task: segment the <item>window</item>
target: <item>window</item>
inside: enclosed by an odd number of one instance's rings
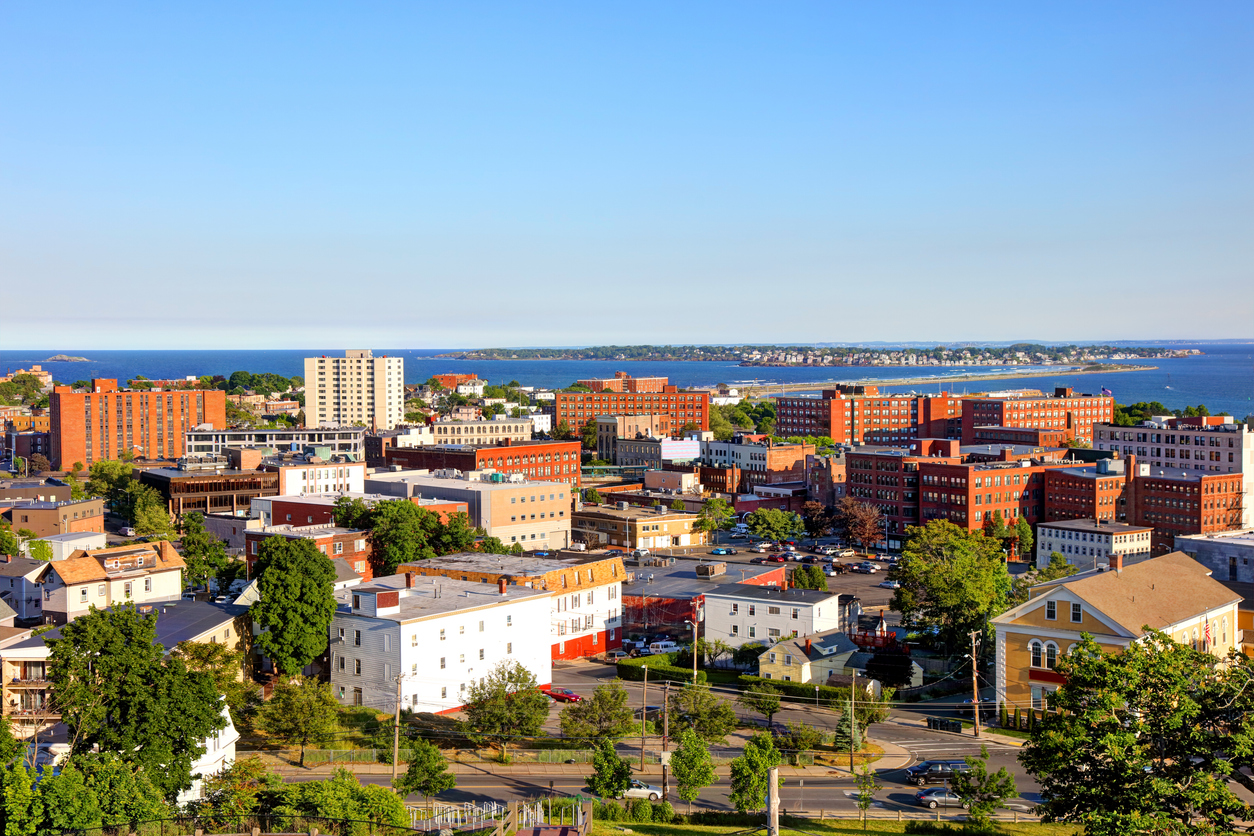
[[[508,627],[512,626],[512,615],[507,614],[506,617],[506,626]]]
[[[506,644],[506,651],[507,655],[512,655],[512,642]]]
[[[791,617],[794,621],[799,619],[799,608],[792,608],[791,613]]]
[[[447,687],[442,685],[441,690],[441,699],[447,699]]]
[[[748,638],[756,638],[756,626],[748,626]]]
[[[383,648],[384,652],[390,652],[390,634],[384,634],[383,639]]]
[[[463,654],[459,654],[459,663],[464,664],[465,658],[464,652]]]
[[[124,597],[128,599],[132,597],[132,583],[128,582],[124,584]]]
[[[105,584],[99,584],[97,588],[97,596],[105,596]]]
[[[87,602],[88,598],[88,589],[84,586],[80,591],[80,602]]]
[[[362,664],[360,659],[354,659],[354,676],[361,676],[362,672]]]
[[[784,661],[785,666],[791,666],[793,663],[793,658],[791,654],[785,654]]]
[[[1078,602],[1073,602],[1071,605],[1070,620],[1074,623],[1081,623],[1083,619],[1082,605]]]
[[[150,577],[144,579],[144,592],[148,593],[152,592],[152,580]]]
[[[774,639],[778,640],[781,635],[781,631],[777,628],[768,628],[768,637]]]
[[[737,615],[739,611],[739,605],[736,603],[731,603],[731,615]]]
[[[768,606],[768,615],[777,615],[781,614],[781,608],[777,606]]]
[[[443,642],[446,638],[446,630],[443,628],[440,629],[439,638]]]
[[[440,661],[439,665],[440,669],[445,669],[446,667],[446,657],[440,657]]]
[[[731,634],[734,638],[739,635],[739,625],[732,624],[731,627]]]
[[[345,670],[345,657],[341,654],[338,659],[338,668],[341,672]]]
[[[756,607],[753,603],[748,606],[748,616],[755,616],[756,612]]]
[[[482,619],[479,622],[479,632],[484,632],[485,627],[485,623]]]
[[[1058,647],[1052,642],[1048,642],[1045,647],[1046,655],[1046,667],[1052,669],[1056,666],[1058,651]]]
[[[769,660],[771,664],[776,663],[777,659],[776,653],[772,652],[769,655]]]
[[[478,652],[479,656],[479,660],[482,661],[485,659],[485,650],[481,647]]]
[[[1040,641],[1036,640],[1032,640],[1029,645],[1031,656],[1031,666],[1038,668],[1042,666],[1042,645]]]
[[[1056,601],[1048,601],[1046,604],[1046,612],[1045,616],[1047,620],[1056,620]]]
[[[354,630],[354,646],[361,646],[362,634],[360,630]]]

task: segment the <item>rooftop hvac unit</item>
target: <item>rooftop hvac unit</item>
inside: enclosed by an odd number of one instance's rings
[[[629,509],[629,503],[625,501],[620,501],[615,503],[616,510],[622,510],[624,511]]]
[[[696,568],[696,573],[698,577],[713,577],[726,574],[726,562],[718,562],[716,563],[707,563],[699,564]]]

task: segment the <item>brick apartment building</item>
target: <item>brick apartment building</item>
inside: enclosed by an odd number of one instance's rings
[[[30,431],[41,432],[46,432],[50,431],[51,416],[46,414],[39,415],[33,414],[18,414],[5,417],[4,426],[6,432],[26,432]]]
[[[255,576],[255,567],[262,542],[272,537],[283,537],[293,540],[308,540],[313,542],[319,551],[330,559],[344,559],[351,568],[366,581],[373,579],[372,554],[368,531],[340,528],[333,525],[311,525],[297,526],[282,524],[245,532],[245,552],[250,577]]]
[[[1026,458],[1019,461],[948,464],[923,462],[919,468],[920,494],[920,523],[935,519],[945,519],[969,530],[978,530],[998,511],[1007,525],[1015,525],[1021,517],[1034,526],[1044,518],[1046,472],[1054,468],[1067,467],[1069,463]],[[1031,555],[1022,555],[1021,559],[1030,559]]]
[[[477,374],[447,373],[434,375],[430,378],[435,380],[445,389],[451,391],[455,390],[457,386],[473,381],[477,380]]]
[[[4,446],[10,456],[28,459],[34,455],[41,455],[50,459],[51,451],[51,433],[40,431],[11,431],[6,433],[4,441]]]
[[[752,493],[757,486],[794,482],[804,482],[806,478],[806,459],[816,453],[816,446],[807,444],[776,444],[768,437],[738,433],[729,441],[703,440],[700,445],[700,463],[711,467],[734,467],[739,470],[740,482],[728,491],[734,493]]]
[[[77,392],[70,386],[55,386],[50,396],[51,464],[59,470],[80,461],[86,469],[97,461],[118,459],[129,453],[141,458],[174,459],[184,455],[184,433],[202,425],[226,427],[226,392],[215,390],[164,392],[140,390],[119,390],[116,379],[93,379],[91,392]]]
[[[1101,460],[1092,465],[1051,469],[1045,473],[1045,521],[1051,522],[1067,520],[1087,519],[1105,522],[1116,522],[1125,519],[1126,513],[1124,492],[1126,483],[1125,462],[1118,460]]]
[[[945,439],[925,439],[914,443],[909,447],[863,447],[845,453],[846,495],[877,506],[884,518],[887,547],[896,549],[901,548],[906,527],[920,524],[920,465],[925,462],[935,464],[942,462],[957,464],[961,461],[958,441]]]
[[[104,533],[104,499],[92,499],[59,501],[13,500],[3,512],[3,517],[13,530],[28,529],[38,538],[60,534],[89,532]]]
[[[1092,444],[1094,424],[1112,421],[1114,402],[1113,397],[1074,393],[1071,388],[1057,387],[1052,396],[967,397],[962,400],[962,439],[964,444],[976,444],[975,431],[979,427],[1018,428],[1040,428],[1063,432],[1065,437]]]
[[[847,461],[843,453],[838,454],[816,455],[807,456],[805,465],[807,485],[811,499],[827,506],[835,506],[846,495],[847,483]]]
[[[603,415],[665,415],[670,418],[671,426],[677,429],[693,423],[700,431],[708,431],[710,398],[709,392],[680,391],[676,386],[664,385],[660,391],[644,392],[559,392],[555,394],[554,417],[555,426],[564,421],[577,433],[588,423]]]
[[[1034,427],[979,426],[974,428],[972,444],[1007,444],[1040,447],[1063,447],[1068,435],[1065,430]]]
[[[490,446],[468,445],[435,445],[406,449],[390,449],[384,452],[387,466],[411,469],[439,470],[454,469],[465,472],[492,469],[504,474],[521,474],[531,481],[567,483],[579,487],[581,480],[581,443],[577,441],[529,441],[517,442],[507,439],[497,445]]]
[[[667,377],[645,377],[639,378],[633,377],[625,372],[619,371],[611,378],[585,379],[576,381],[577,384],[585,387],[596,393],[607,391],[617,393],[659,393],[664,391],[669,381]]]
[[[1156,468],[1133,455],[1127,460],[1126,469],[1131,474],[1125,490],[1128,522],[1136,526],[1153,526],[1152,548],[1155,556],[1174,551],[1176,536],[1218,533],[1242,528],[1243,508],[1243,484],[1240,474],[1206,473],[1191,470]]]
[[[680,425],[673,425],[670,414],[633,414],[631,415],[601,415],[596,418],[597,457],[606,461],[615,462],[617,440],[642,436],[657,438],[670,436],[673,430],[677,430]]]
[[[484,419],[468,421],[454,420],[438,420],[430,426],[434,444],[470,444],[487,445],[496,444],[508,439],[514,442],[529,441],[532,435],[532,422],[528,419],[511,419],[499,418],[490,420]]]
[[[833,389],[823,390],[819,398],[797,397],[776,397],[777,409],[776,434],[783,436],[828,436],[837,444],[897,444],[916,438],[958,438],[961,430],[961,397],[944,392],[934,395],[882,395],[876,385],[841,385]]]

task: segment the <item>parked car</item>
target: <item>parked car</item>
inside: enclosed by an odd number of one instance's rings
[[[890,579],[886,579],[878,584],[879,587],[888,589],[897,590],[901,588],[900,582]]]
[[[947,760],[928,760],[910,767],[905,770],[907,782],[920,786],[931,783],[944,783],[950,780],[955,772],[964,772],[970,769],[969,765],[963,759],[951,759]]]
[[[943,788],[936,788],[921,791],[915,794],[916,803],[934,810],[939,807],[959,807],[966,808],[970,806],[951,790]]]
[[[772,563],[786,563],[788,558],[780,554],[772,554],[767,557],[766,560]]]
[[[662,796],[662,788],[648,784],[636,779],[631,779],[629,787],[624,791],[620,797],[627,798],[645,798],[651,801],[658,801]]]
[[[196,594],[191,592],[184,592],[181,596],[181,600],[192,601],[198,600]]]
[[[852,571],[865,574],[874,574],[878,572],[878,567],[873,563],[869,561],[864,561],[853,566]]]
[[[650,556],[650,551],[646,548],[644,549],[634,549],[631,553],[632,556],[638,558],[646,557]]]
[[[120,529],[120,534],[125,537],[132,537],[136,536],[136,530],[132,527],[127,526]]]
[[[800,562],[809,565],[815,565],[820,562],[819,558],[814,556],[805,556],[807,557],[800,558]]]
[[[674,653],[680,650],[680,645],[673,641],[657,641],[650,644],[641,655],[653,655]]]
[[[730,535],[730,539],[738,539],[743,540],[748,538],[747,533],[741,532],[735,532]]]
[[[632,655],[631,651],[622,649],[617,649],[606,652],[606,661],[613,664],[631,657]]]
[[[229,595],[219,595],[213,600],[219,604],[224,604],[231,603],[232,599]]]
[[[733,547],[717,547],[712,549],[710,553],[712,555],[732,555],[737,554],[737,549]]]
[[[755,544],[750,546],[748,550],[751,552],[762,554],[768,553],[769,549],[765,546],[761,544]]]
[[[569,702],[567,703],[579,702],[582,700],[581,696],[568,689],[562,688],[551,688],[541,692],[557,702]]]
[[[749,564],[764,564],[769,562],[769,558],[758,556],[750,559]]]

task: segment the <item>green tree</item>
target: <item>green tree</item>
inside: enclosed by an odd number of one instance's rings
[[[604,798],[615,798],[621,796],[630,785],[632,769],[629,763],[617,754],[612,740],[603,739],[597,745],[593,755],[593,771],[587,781],[588,788],[595,794]]]
[[[15,535],[6,521],[0,520],[0,554],[13,556],[19,554],[21,545],[19,538]]]
[[[1010,529],[1007,528],[1003,516],[999,510],[994,510],[991,516],[985,518],[983,526],[983,532],[986,537],[1000,542],[1012,536]]]
[[[455,776],[449,772],[447,760],[436,746],[425,740],[415,740],[411,746],[410,758],[406,772],[397,778],[394,787],[402,798],[412,793],[419,793],[425,799],[454,788],[456,784]]]
[[[769,729],[773,716],[780,710],[781,700],[781,692],[768,682],[758,681],[750,685],[746,690],[742,691],[737,701],[741,706],[750,711],[763,715]]]
[[[13,736],[10,717],[0,715],[0,768],[10,764],[26,747]]]
[[[883,517],[878,507],[850,496],[846,496],[839,503],[836,516],[850,537],[859,543],[864,551],[872,544],[880,540],[884,536]]]
[[[894,594],[892,608],[901,613],[903,623],[926,629],[935,627],[944,641],[952,647],[962,642],[971,631],[984,628],[987,619],[1004,610],[1011,587],[1011,582],[997,541],[959,527],[945,520],[932,520],[924,526],[911,527],[901,560],[894,573],[901,586]]]
[[[562,734],[569,738],[588,741],[620,739],[631,733],[634,724],[632,710],[628,704],[628,692],[618,678],[597,687],[589,698],[566,704],[559,715]]]
[[[263,705],[257,717],[257,727],[288,744],[300,746],[300,765],[304,767],[306,747],[329,740],[339,730],[338,719],[339,707],[332,693],[330,684],[321,682],[315,677],[299,677],[294,680],[281,679],[275,686],[270,700]]]
[[[1065,680],[1049,699],[1050,710],[1036,723],[1019,759],[1041,785],[1043,820],[1082,823],[1086,833],[1107,836],[1128,833],[1201,833],[1232,832],[1234,817],[1246,818],[1248,810],[1229,786],[1231,780],[1251,790],[1254,781],[1248,770],[1254,763],[1254,695],[1250,694],[1254,671],[1249,659],[1236,653],[1226,660],[1175,641],[1161,632],[1147,629],[1145,637],[1119,652],[1107,653],[1087,633],[1071,653],[1060,658],[1055,671]]]
[[[830,533],[836,522],[832,509],[822,503],[815,501],[807,501],[802,508],[802,518],[808,535],[815,538],[825,536]]]
[[[164,796],[172,798],[191,785],[191,764],[205,751],[203,739],[225,726],[218,692],[210,675],[189,670],[181,658],[167,656],[156,638],[156,613],[140,614],[132,604],[83,614],[61,628],[61,638],[46,641],[50,648],[49,679],[71,743],[71,755],[80,755],[94,749],[114,753],[147,773]],[[177,716],[178,722],[166,721]]]
[[[53,561],[53,552],[51,546],[48,542],[41,540],[31,540],[28,545],[30,558],[36,560],[47,562]]]
[[[127,507],[126,515],[135,529],[136,537],[159,537],[167,540],[173,536],[174,529],[167,506],[155,489],[133,481],[128,488],[124,497]]]
[[[243,651],[233,649],[225,644],[185,641],[178,644],[172,653],[183,660],[189,670],[207,673],[212,677],[218,693],[222,694],[235,724],[240,727],[260,703],[261,688],[247,676],[241,677],[245,656]]]
[[[765,809],[769,784],[769,770],[783,763],[782,756],[775,747],[773,739],[768,733],[757,733],[746,741],[743,755],[733,760],[731,766],[729,801],[738,812],[743,813]],[[780,786],[784,783],[781,777]]]
[[[865,833],[867,813],[874,802],[874,795],[882,786],[877,779],[875,772],[868,765],[864,765],[855,773],[855,781],[857,788],[855,799],[860,812],[864,831]]]
[[[273,808],[273,813],[282,816],[305,816],[368,822],[376,825],[409,826],[410,815],[402,800],[388,787],[369,784],[363,785],[353,773],[340,767],[328,780],[288,784],[283,789],[281,803]]]
[[[694,529],[707,532],[711,532],[728,528],[735,513],[724,498],[716,496],[706,498],[694,524]]]
[[[467,691],[466,724],[476,738],[499,746],[502,761],[508,757],[508,745],[514,738],[538,735],[548,715],[548,697],[539,691],[535,677],[517,661],[502,661],[478,682],[472,682]]]
[[[1059,552],[1055,551],[1051,553],[1049,562],[1046,567],[1037,572],[1036,579],[1038,583],[1056,580],[1069,576],[1078,572],[1077,567],[1071,564],[1064,555]]]
[[[1004,766],[994,773],[988,771],[988,749],[982,744],[980,757],[969,756],[965,759],[970,768],[968,772],[954,772],[952,779],[952,789],[967,806],[970,818],[977,823],[988,824],[993,813],[1004,806],[1005,799],[1017,797],[1018,791],[1013,777]]]
[[[0,811],[3,815],[4,836],[35,836],[39,828],[43,815],[42,801],[38,792],[33,785],[33,778],[24,764],[19,763],[6,769],[0,776]]]
[[[596,488],[589,487],[584,489],[582,492],[582,499],[584,503],[601,505],[604,501],[602,496]]]
[[[883,687],[898,688],[909,686],[913,676],[913,663],[911,657],[899,649],[890,649],[884,648],[876,651],[866,665],[866,677],[879,681]]]
[[[1024,517],[1019,517],[1014,529],[1014,538],[1017,539],[1017,548],[1018,554],[1021,560],[1031,560],[1034,538],[1031,526]]]
[[[121,514],[122,500],[127,488],[132,483],[132,467],[125,462],[112,460],[94,462],[91,466],[85,490],[89,496],[103,498],[112,510]]]
[[[814,749],[822,743],[823,734],[820,730],[801,722],[788,721],[785,725],[785,731],[777,736],[777,743],[783,750],[792,752],[796,763],[800,766],[800,754]]]
[[[196,511],[183,517],[183,522],[180,548],[182,556],[186,564],[185,581],[189,586],[206,585],[212,579],[216,580],[226,567],[228,561],[224,542],[216,538],[206,530],[203,524],[204,516]]]
[[[283,780],[273,773],[259,757],[252,756],[236,760],[221,771],[205,778],[202,787],[202,798],[190,812],[202,817],[211,818],[221,822],[224,830],[225,824],[233,819],[262,813],[268,809],[268,805],[263,803],[262,796],[280,794],[283,786]]]
[[[554,440],[569,440],[573,438],[573,432],[568,422],[563,418],[552,430],[551,435]]]
[[[679,512],[683,512],[686,510],[686,506],[682,499],[676,499],[671,502],[669,506],[671,510]]]
[[[405,500],[392,500],[376,503],[371,510],[370,530],[373,570],[376,575],[389,575],[395,573],[399,565],[436,556],[436,552],[429,543],[429,517],[434,517],[434,522],[438,524],[438,516]]]
[[[580,433],[582,445],[584,449],[595,450],[597,447],[597,429],[595,421],[590,420],[581,427]]]
[[[259,598],[251,607],[252,620],[262,630],[253,643],[263,654],[269,657],[280,674],[294,675],[322,654],[328,645],[330,624],[336,609],[333,593],[334,569],[330,561],[310,540],[269,537],[264,540],[259,549],[257,567],[257,585]]]
[[[100,800],[94,789],[88,785],[85,776],[71,763],[64,766],[58,774],[42,776],[39,785],[39,795],[43,810],[43,832],[60,833],[99,827],[102,823]]]
[[[677,782],[677,791],[680,799],[687,802],[691,814],[693,802],[698,798],[701,791],[714,783],[717,777],[708,746],[692,728],[685,728],[678,737],[678,746],[671,756],[670,769]]]
[[[682,688],[671,691],[670,702],[671,721],[675,729],[691,728],[708,743],[724,743],[727,735],[734,731],[736,724],[735,713],[730,704],[714,695],[706,685],[689,683]]]
[[[35,453],[30,455],[28,462],[31,475],[32,474],[48,472],[52,470],[49,460],[43,455],[39,453]]]
[[[798,535],[804,530],[804,526],[798,515],[792,512],[769,508],[761,508],[749,514],[746,520],[746,524],[751,532],[758,536],[773,540],[779,540]]]

